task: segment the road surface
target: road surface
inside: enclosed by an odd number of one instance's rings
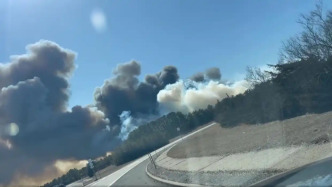
[[[140,185],[143,186],[148,185],[155,186],[159,186],[164,185],[151,179],[147,176],[145,172],[145,168],[149,161],[148,156],[146,155],[144,156],[139,158],[128,165],[111,174],[88,185],[89,186],[99,186],[124,185],[129,186],[131,185],[136,186]],[[208,125],[177,140],[166,145],[151,153],[151,155],[154,155],[164,150],[165,149],[170,147],[187,138],[192,135],[212,126],[216,124],[217,123],[213,123],[209,125]]]
[[[150,161],[149,160],[145,160],[127,173],[118,180],[112,185],[117,186],[129,186],[133,185],[138,186],[170,186],[168,185],[154,180],[148,176],[147,175],[145,172],[146,167],[147,165]]]

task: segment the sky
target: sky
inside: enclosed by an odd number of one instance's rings
[[[301,13],[307,13],[315,7],[315,1],[304,1],[300,0],[288,1],[284,0],[272,1],[268,0],[264,1],[256,0],[251,1],[193,0],[168,0],[112,1],[108,0],[94,1],[20,0],[0,0],[0,63],[10,62],[10,56],[26,53],[25,46],[43,39],[52,41],[78,54],[75,63],[77,67],[70,81],[71,87],[71,97],[69,101],[69,106],[80,105],[87,105],[93,102],[93,94],[95,89],[103,84],[104,80],[110,78],[113,70],[117,64],[134,60],[138,61],[142,67],[141,80],[145,74],[152,74],[160,71],[164,66],[173,65],[177,67],[181,78],[187,78],[197,72],[210,67],[220,67],[224,79],[236,81],[244,77],[246,66],[261,66],[265,64],[272,64],[278,62],[278,55],[282,42],[300,31],[301,27],[296,23]],[[324,9],[331,9],[332,3],[328,1],[323,1]]]

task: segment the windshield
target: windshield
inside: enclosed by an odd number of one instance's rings
[[[330,140],[332,114],[332,1],[257,1],[174,0],[164,1],[143,0],[111,1],[1,0],[0,6],[0,186],[164,186],[186,186],[190,185],[219,186],[278,185],[332,185],[332,174],[326,167],[332,155]]]

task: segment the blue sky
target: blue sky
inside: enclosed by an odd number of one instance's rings
[[[0,0],[0,62],[9,62],[9,55],[24,54],[26,45],[44,39],[53,41],[78,53],[76,63],[78,67],[71,80],[72,95],[70,101],[70,107],[77,104],[85,105],[93,102],[93,93],[95,88],[102,85],[105,79],[110,77],[113,68],[119,63],[127,62],[134,59],[142,63],[142,75],[159,72],[165,65],[176,65],[182,78],[186,78],[197,72],[213,66],[219,67],[225,79],[234,81],[241,78],[245,71],[245,66],[261,66],[265,64],[277,62],[280,43],[301,30],[296,21],[301,13],[307,13],[315,7],[315,1],[306,1],[300,0],[292,1],[280,0],[276,1],[264,0],[241,1],[237,0],[228,1],[216,0],[148,0],[88,1],[78,0],[72,1],[42,0]],[[91,23],[91,14],[97,10],[103,12],[105,17],[106,29],[96,30]],[[331,3],[324,0],[324,9],[331,9]]]

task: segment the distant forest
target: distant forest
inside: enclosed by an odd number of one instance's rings
[[[321,6],[317,5],[316,9],[307,15],[301,15],[299,22],[303,27],[303,31],[296,36],[291,38],[283,44],[279,63],[275,65],[269,65],[270,71],[265,71],[258,68],[252,68],[248,67],[246,80],[250,83],[250,87],[245,93],[223,99],[214,106],[209,106],[205,109],[198,110],[188,114],[177,113],[173,112],[139,127],[130,134],[127,140],[114,150],[111,155],[95,162],[95,170],[98,171],[110,165],[120,165],[129,162],[158,148],[167,144],[169,140],[177,136],[188,132],[203,124],[213,121],[219,122],[224,127],[233,127],[240,124],[255,124],[290,118],[308,113],[320,113],[332,110],[332,12],[328,11],[324,13]],[[88,176],[88,169],[85,167],[79,170],[73,168],[66,174],[45,185],[46,186],[53,186],[59,184],[65,185],[82,178]],[[180,132],[176,131],[179,126]]]

